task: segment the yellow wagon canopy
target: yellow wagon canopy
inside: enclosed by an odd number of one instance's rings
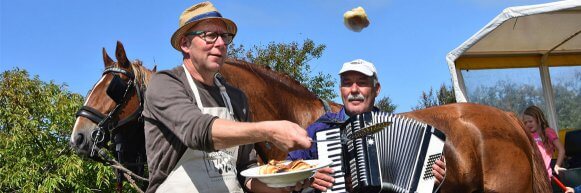
[[[475,34],[447,55],[446,59],[451,73],[457,100],[464,103],[466,99],[462,87],[461,70],[537,67],[543,64],[547,66],[577,66],[581,64],[581,17],[581,0],[569,0],[535,5],[511,7],[507,8]]]

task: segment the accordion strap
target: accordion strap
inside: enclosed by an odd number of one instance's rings
[[[328,113],[332,111],[332,109],[331,109],[329,104],[327,100],[319,98],[320,101],[322,102],[323,106],[325,112]]]
[[[339,126],[344,124],[348,121],[344,120],[340,120],[336,118],[322,117],[315,121],[317,122],[326,124],[332,126]]]

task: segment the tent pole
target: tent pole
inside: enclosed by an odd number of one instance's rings
[[[556,108],[555,104],[554,93],[551,81],[549,69],[549,65],[547,64],[547,60],[550,53],[560,46],[567,42],[573,38],[581,33],[581,30],[580,30],[568,37],[552,48],[545,53],[543,55],[541,59],[541,64],[539,67],[541,77],[541,81],[543,89],[543,93],[545,98],[545,102],[548,111],[549,125],[558,133],[559,130],[558,125],[558,120],[556,112]]]
[[[556,109],[554,101],[554,97],[550,75],[548,67],[545,63],[545,61],[542,61],[540,66],[539,67],[543,92],[545,100],[545,104],[547,108],[547,113],[549,121],[549,125],[558,133],[559,129],[557,126],[557,121],[558,121],[556,113]]]

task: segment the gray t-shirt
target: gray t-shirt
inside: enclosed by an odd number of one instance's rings
[[[170,70],[158,72],[152,76],[145,94],[145,100],[143,114],[145,121],[145,127],[146,149],[149,173],[149,186],[146,192],[154,192],[160,184],[164,181],[175,166],[187,148],[210,152],[214,151],[211,133],[211,125],[217,117],[207,114],[203,114],[197,105],[192,91],[189,86],[186,75],[181,65]],[[245,94],[238,89],[231,86],[223,81],[234,110],[235,118],[239,121],[249,121],[249,110]],[[223,99],[222,100],[218,86],[208,86],[195,81],[204,107],[225,107]],[[239,146],[236,168],[238,172],[256,165],[256,154],[253,148],[253,144]],[[246,179],[238,173],[238,178],[243,188],[247,191],[244,185]]]

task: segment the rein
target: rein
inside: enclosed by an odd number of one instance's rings
[[[97,153],[101,160],[102,159],[105,164],[107,164],[121,172],[125,178],[129,181],[132,187],[136,190],[141,193],[143,193],[143,192],[132,178],[132,176],[140,180],[145,181],[150,181],[146,178],[138,175],[134,173],[130,170],[125,167],[114,158],[109,157],[109,150],[97,147],[96,146]],[[121,176],[118,176],[118,182],[117,186],[119,191],[122,186],[121,182],[119,180]]]

